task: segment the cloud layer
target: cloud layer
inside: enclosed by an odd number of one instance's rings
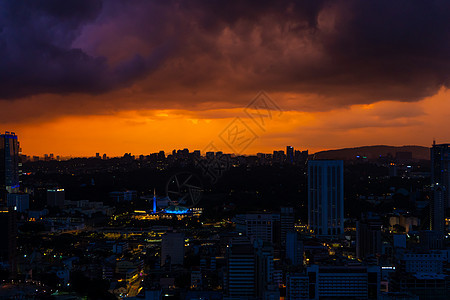
[[[220,95],[249,93],[254,94],[261,88],[273,93],[313,94],[322,97],[320,103],[314,103],[314,109],[320,110],[322,106],[337,106],[386,100],[415,101],[434,94],[443,86],[449,87],[450,61],[450,3],[446,1],[309,1],[214,1],[208,0],[186,1],[119,1],[81,0],[59,1],[55,0],[25,1],[2,0],[0,23],[0,99],[13,99],[46,93],[55,94],[102,94],[127,87],[133,87],[143,95],[144,102],[165,101],[170,105],[176,104],[181,93],[184,101],[197,102],[220,101]],[[240,96],[221,100],[243,104]]]

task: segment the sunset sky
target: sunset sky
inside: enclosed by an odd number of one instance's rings
[[[137,155],[183,148],[206,150],[212,142],[218,150],[248,154],[284,149],[286,145],[312,152],[320,150],[368,145],[431,145],[434,138],[438,143],[450,143],[450,1],[249,1],[235,0],[224,1],[204,0],[183,1],[117,0],[38,0],[34,1],[0,0],[0,131],[14,131],[18,135],[24,155],[36,155],[93,156],[97,152],[115,156],[130,152]],[[252,133],[252,141],[245,147],[234,147],[224,139],[228,129],[237,124]],[[263,112],[251,106],[262,96],[267,106],[263,125],[257,116]]]

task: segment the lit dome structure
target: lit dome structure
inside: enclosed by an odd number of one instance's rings
[[[165,213],[174,214],[186,214],[190,213],[190,209],[186,207],[179,205],[171,205],[164,210]]]

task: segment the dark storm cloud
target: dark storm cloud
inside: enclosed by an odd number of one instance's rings
[[[68,93],[72,92],[91,93],[101,93],[117,87],[123,86],[144,75],[158,64],[164,53],[158,49],[146,57],[133,55],[113,68],[109,66],[106,58],[101,56],[95,57],[89,55],[82,50],[71,46],[74,40],[79,35],[83,25],[94,21],[103,8],[100,0],[74,0],[8,1],[0,1],[0,98],[13,98],[42,93]]]
[[[101,93],[136,83],[140,84],[143,91],[156,96],[164,94],[166,100],[172,91],[194,95],[199,91],[205,90],[254,93],[262,88],[270,92],[307,93],[322,95],[324,100],[316,105],[340,106],[355,103],[367,103],[386,99],[406,101],[413,101],[435,94],[441,86],[449,87],[450,55],[450,1],[213,1],[209,0],[179,1],[55,1],[1,1],[0,62],[0,98],[14,98],[42,93]],[[183,101],[191,102],[211,100],[185,97]]]

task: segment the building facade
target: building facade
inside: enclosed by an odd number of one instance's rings
[[[344,299],[379,299],[380,293],[381,276],[380,267],[376,266],[357,266],[353,267],[347,266],[325,266],[313,265],[307,268],[307,272],[309,279],[309,295],[310,299],[327,299],[331,298]]]
[[[0,134],[0,187],[1,189],[0,196],[5,204],[6,200],[6,192],[11,193],[18,192],[20,183],[19,179],[20,169],[20,151],[18,139],[14,132],[5,132],[5,134]]]
[[[444,231],[446,212],[450,206],[449,192],[450,182],[449,170],[450,164],[450,144],[436,144],[434,143],[431,149],[431,177],[432,197],[430,213],[430,230],[437,231],[443,233]]]
[[[184,243],[185,237],[184,233],[169,232],[164,234],[162,238],[161,249],[161,267],[169,263],[172,265],[183,265],[184,259]]]
[[[318,236],[336,236],[344,233],[344,212],[343,189],[343,161],[339,160],[312,160],[308,162],[308,224],[310,229]]]

